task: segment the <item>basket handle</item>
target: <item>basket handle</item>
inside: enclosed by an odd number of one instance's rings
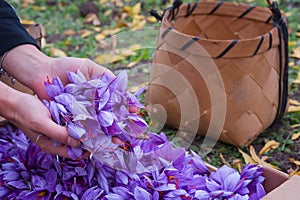
[[[266,0],[269,6],[271,6],[273,4],[272,0]]]

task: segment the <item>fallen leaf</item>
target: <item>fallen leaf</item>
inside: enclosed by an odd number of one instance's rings
[[[76,32],[75,31],[71,29],[68,29],[64,31],[64,35],[67,36],[71,36],[76,34]]]
[[[99,0],[99,4],[102,4],[110,1],[111,0]]]
[[[54,57],[67,57],[66,53],[63,51],[57,48],[53,47],[51,47],[50,50],[51,55]]]
[[[221,151],[219,155],[222,162],[224,164],[230,167],[232,166],[225,160],[225,159],[222,153],[221,154]]]
[[[256,163],[251,157],[251,156],[244,152],[240,149],[238,149],[239,151],[242,155],[244,159],[245,163],[256,164]]]
[[[101,28],[99,27],[93,27],[93,30],[96,32],[100,32],[101,30]]]
[[[110,9],[106,11],[105,11],[103,15],[104,16],[108,16],[112,14],[112,10]]]
[[[289,56],[293,58],[300,59],[300,46],[298,47],[294,49],[293,50],[292,52],[294,52]]]
[[[290,105],[300,106],[300,102],[296,100],[290,99],[289,102]]]
[[[111,62],[112,60],[112,55],[110,54],[102,54],[100,55],[95,58],[95,62],[97,62],[99,64],[106,64]]]
[[[119,55],[107,54],[102,54],[100,55],[95,58],[95,62],[99,63],[97,64],[103,64],[101,65],[105,64],[117,62],[124,59],[124,57]]]
[[[31,4],[34,4],[34,0],[23,0],[22,3],[22,7],[26,7]]]
[[[129,50],[134,51],[141,49],[143,47],[139,44],[134,44],[129,46]]]
[[[131,7],[130,6],[126,6],[123,8],[123,12],[125,12],[129,13],[131,11]]]
[[[259,155],[261,155],[265,153],[266,153],[272,149],[275,149],[279,147],[280,145],[280,143],[276,142],[278,141],[272,140],[270,142],[269,140],[259,152]]]
[[[288,171],[289,175],[292,176],[300,174],[299,170],[300,168],[298,165],[296,165],[296,169],[295,170],[291,169]]]
[[[290,126],[292,127],[290,128],[296,128],[300,127],[300,124],[295,124]]]
[[[293,158],[289,158],[289,160],[295,164],[295,165],[300,166],[300,161],[296,160]]]
[[[297,43],[294,41],[289,41],[288,43],[288,47],[289,46],[291,47],[296,46]]]
[[[107,37],[105,36],[107,35],[105,35],[101,33],[99,35],[98,33],[95,37],[96,41],[100,42]]]
[[[31,20],[21,19],[21,23],[26,25],[30,25],[35,24],[35,21]]]
[[[131,16],[138,15],[140,13],[141,9],[141,3],[139,2],[133,6],[130,13]]]
[[[264,161],[260,159],[258,155],[256,153],[255,148],[251,145],[250,145],[249,149],[251,157],[256,163],[263,166],[267,166],[275,169],[279,169],[278,167]]]
[[[32,8],[34,10],[39,11],[43,11],[47,9],[45,6],[37,6],[33,5]]]
[[[300,136],[300,132],[292,134],[291,139],[294,140],[298,139]]]
[[[157,22],[157,20],[154,16],[149,16],[148,18],[147,16],[147,20],[149,23],[153,23]]]
[[[83,21],[85,23],[91,23],[95,26],[99,26],[101,23],[99,19],[97,14],[93,13],[88,13],[90,14],[87,14]]]
[[[237,169],[240,173],[242,170],[242,164],[241,160],[237,159],[234,159],[236,160],[233,160],[233,165],[232,163],[233,168]]]
[[[137,64],[137,62],[133,61],[131,62],[126,66],[129,68],[131,68]]]
[[[289,106],[288,111],[289,112],[299,112],[300,110],[300,106],[291,106],[293,105]]]
[[[116,28],[114,29],[106,29],[102,31],[103,34],[107,36],[116,34],[117,33],[121,30],[120,28]]]
[[[85,29],[79,32],[81,32],[81,38],[85,38],[93,34],[95,32]]]
[[[249,148],[250,154],[252,158],[256,163],[260,163],[261,160],[256,153],[255,149],[251,144]]]

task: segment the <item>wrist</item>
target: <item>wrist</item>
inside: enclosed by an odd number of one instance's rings
[[[6,72],[15,78],[23,84],[28,87],[34,90],[36,83],[43,83],[46,77],[45,76],[49,70],[49,67],[51,62],[51,58],[47,56],[40,51],[33,45],[25,44],[26,45],[21,45],[14,48],[9,51],[3,59],[2,66]]]

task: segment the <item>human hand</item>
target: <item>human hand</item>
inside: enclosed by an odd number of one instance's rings
[[[11,109],[9,113],[6,117],[9,121],[19,128],[34,142],[44,151],[50,154],[58,155],[63,156],[69,158],[66,146],[78,147],[81,143],[70,136],[66,128],[59,125],[52,121],[51,116],[48,110],[39,99],[35,96],[24,93],[19,92],[15,92],[11,100]],[[63,144],[63,145],[55,147],[53,141],[50,139],[53,139]]]
[[[114,74],[106,68],[97,64],[89,59],[81,58],[66,57],[58,58],[52,58],[47,56],[40,51],[33,45],[21,45],[9,51],[4,60],[3,65],[6,71],[15,78],[23,84],[30,88],[38,95],[40,99],[48,99],[45,89],[44,82],[48,80],[52,80],[54,78],[59,77],[64,85],[68,83],[67,71],[75,72],[79,69],[85,76],[88,79],[95,75],[106,73],[114,77]]]

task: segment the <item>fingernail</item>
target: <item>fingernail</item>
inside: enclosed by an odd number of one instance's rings
[[[76,140],[73,138],[69,136],[67,139],[67,145],[74,147],[79,147],[80,146],[80,142],[77,140]]]

